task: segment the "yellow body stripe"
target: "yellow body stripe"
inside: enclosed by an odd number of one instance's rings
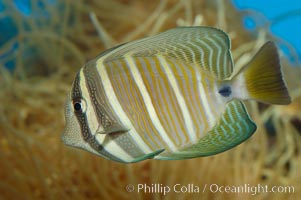
[[[121,60],[117,61],[113,61],[108,65],[107,70],[110,76],[110,80],[113,88],[118,100],[121,104],[122,108],[133,125],[142,138],[144,138],[148,145],[152,147],[152,149],[157,149],[162,147],[164,143],[161,139],[161,137],[154,126],[148,114],[147,108],[141,95],[138,87],[131,76],[130,70],[127,66],[125,60]]]
[[[160,134],[163,139],[163,140],[172,151],[176,151],[176,147],[174,143],[166,132],[158,117],[148,92],[145,86],[141,76],[138,69],[137,68],[135,62],[131,56],[127,55],[125,56],[125,60],[130,68],[133,76],[136,83],[139,87],[140,92],[142,96],[147,109],[151,119],[152,120],[154,125]]]
[[[204,109],[206,109],[202,104],[201,100],[198,94],[197,79],[196,74],[201,72],[198,71],[200,70],[196,70],[193,66],[188,64],[184,64],[180,62],[173,61],[169,61],[170,66],[172,67],[173,71],[174,74],[177,79],[178,86],[186,103],[187,108],[189,113],[190,113],[191,118],[195,131],[195,132],[190,133],[189,131],[188,134],[194,134],[196,138],[200,137],[207,126],[207,124],[206,117],[204,113]]]
[[[186,105],[186,103],[179,89],[176,78],[175,78],[174,74],[170,68],[170,65],[164,57],[160,56],[158,58],[160,62],[163,66],[166,72],[166,77],[167,77],[176,96],[178,102],[180,106],[181,111],[184,117],[184,119],[187,131],[189,137],[191,142],[197,141],[195,140],[198,138],[196,138],[194,126],[190,114]]]
[[[145,139],[144,141],[131,123],[127,116],[124,112],[117,98],[113,88],[106,70],[104,66],[102,60],[104,59],[99,59],[97,62],[97,68],[98,72],[102,78],[102,83],[104,86],[105,93],[108,98],[112,108],[114,109],[114,112],[118,114],[119,118],[119,119],[129,130],[131,135],[143,152],[148,153],[152,152],[153,150],[146,144]]]
[[[207,98],[207,94],[205,89],[204,86],[205,82],[204,78],[201,74],[197,73],[196,72],[197,78],[197,82],[199,95],[201,99],[202,104],[204,105],[203,107],[204,109],[202,110],[206,113],[205,114],[210,128],[211,127],[215,124],[212,123],[215,121],[214,115],[212,113],[211,106],[210,108],[209,102]]]
[[[170,89],[170,84],[167,79],[165,73],[162,68],[163,67],[155,56],[154,58],[141,58],[137,59],[136,63],[140,68],[140,73],[145,84],[145,86],[152,100],[155,109],[158,114],[159,120],[163,125],[166,131],[169,135],[171,139],[177,146],[181,146],[187,142],[189,138],[184,134],[182,134],[186,132],[185,128],[184,119],[181,112],[180,113],[180,108],[175,96],[174,92]]]

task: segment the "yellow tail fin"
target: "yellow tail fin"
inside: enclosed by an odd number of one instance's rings
[[[246,87],[248,98],[257,100],[262,102],[274,104],[289,104],[291,101],[287,88],[283,80],[283,76],[281,70],[277,48],[273,42],[266,42],[261,48],[250,62],[244,67],[239,75],[243,76]]]

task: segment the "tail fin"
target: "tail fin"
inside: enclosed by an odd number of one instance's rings
[[[281,68],[278,55],[277,48],[273,42],[266,42],[261,48],[254,57],[242,70],[238,76],[243,75],[246,86],[246,89],[248,94],[248,98],[257,100],[262,102],[274,104],[289,104],[291,101],[290,97],[282,76]]]

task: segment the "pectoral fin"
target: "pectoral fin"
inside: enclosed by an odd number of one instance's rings
[[[233,100],[227,104],[225,112],[222,116],[218,124],[203,137],[199,141],[199,142],[183,149],[178,152],[157,159],[167,159],[165,160],[174,159],[185,159],[204,156],[208,156],[223,152],[227,150],[236,146],[249,138],[256,130],[256,126],[249,116],[247,112],[243,103],[237,100]]]
[[[127,128],[119,124],[115,124],[105,129],[101,126],[99,126],[96,132],[96,133],[101,134],[105,134],[120,133],[129,131],[130,129]]]
[[[156,151],[149,154],[147,154],[143,156],[137,158],[132,161],[133,163],[136,162],[142,161],[147,159],[151,159],[158,155],[164,151],[165,151],[165,149],[161,149],[161,150]]]

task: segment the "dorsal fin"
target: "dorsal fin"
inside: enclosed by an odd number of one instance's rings
[[[122,59],[126,54],[135,57],[150,57],[159,55],[185,63],[190,64],[194,64],[198,66],[203,70],[211,74],[220,80],[227,78],[232,74],[233,68],[233,64],[230,52],[230,41],[228,35],[221,30],[211,27],[179,27],[159,34],[157,35],[127,43],[114,49],[105,56],[107,56],[104,60],[105,63],[114,60]]]

